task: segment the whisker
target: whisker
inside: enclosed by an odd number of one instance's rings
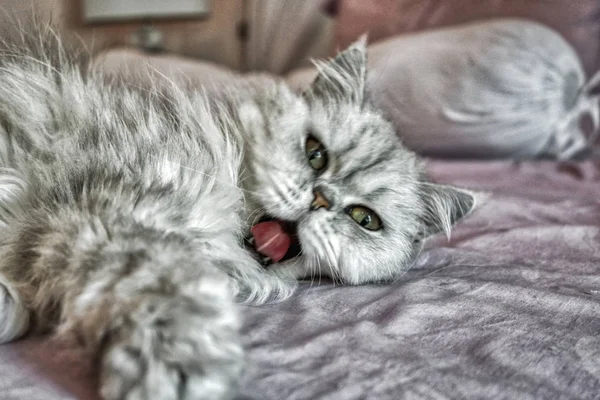
[[[256,209],[247,217],[248,221],[253,221],[249,224],[253,226],[254,225],[258,222],[261,217],[262,211],[261,209]]]
[[[317,259],[317,268],[318,266],[317,274],[319,279],[318,286],[322,285],[321,284],[322,268],[321,261],[320,257],[318,258]]]
[[[331,277],[334,282],[339,279],[341,283],[340,274],[337,268],[337,258],[335,255],[336,253],[333,248],[331,241],[327,240],[327,235],[324,234],[324,238],[320,238],[325,252],[325,257],[328,264],[329,269],[331,273]]]

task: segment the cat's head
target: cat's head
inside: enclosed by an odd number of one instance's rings
[[[425,182],[422,164],[415,155],[402,146],[391,123],[366,100],[366,44],[361,40],[348,48],[331,61],[317,64],[319,74],[307,91],[300,95],[283,85],[275,85],[266,90],[254,101],[242,106],[239,112],[248,140],[243,186],[246,190],[249,224],[253,226],[254,240],[250,245],[259,250],[270,268],[276,268],[297,278],[326,275],[349,284],[356,284],[393,279],[409,268],[422,247],[422,240],[440,231],[448,232],[450,227],[473,209],[475,200],[469,192]]]

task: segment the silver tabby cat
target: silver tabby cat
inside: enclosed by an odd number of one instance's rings
[[[474,208],[472,193],[426,182],[421,162],[400,144],[392,125],[369,102],[365,93],[366,57],[364,40],[356,43],[329,62],[317,63],[320,73],[306,93],[298,94],[274,79],[246,84],[217,100],[197,91],[157,82],[138,87],[107,78],[73,62],[58,41],[49,34],[51,44],[4,46],[0,59],[0,342],[7,342],[28,333],[52,331],[76,338],[99,358],[101,395],[106,399],[221,399],[234,397],[244,361],[235,302],[260,303],[290,296],[297,279],[327,276],[340,283],[355,284],[393,280],[409,268],[429,235],[445,231]]]

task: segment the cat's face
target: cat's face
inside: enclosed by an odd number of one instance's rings
[[[305,95],[297,95],[284,86],[275,86],[267,90],[258,102],[241,107],[240,116],[248,136],[248,142],[243,185],[246,190],[250,225],[269,221],[255,232],[254,250],[258,249],[270,268],[276,268],[297,278],[325,275],[349,284],[393,279],[408,268],[422,247],[422,239],[433,233],[446,229],[472,209],[475,200],[469,193],[424,182],[422,167],[415,155],[402,147],[391,124],[365,101],[365,48],[363,43],[356,43],[328,64],[320,64],[320,74]]]

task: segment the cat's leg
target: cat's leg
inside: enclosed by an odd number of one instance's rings
[[[102,395],[106,400],[127,399],[226,399],[234,396],[243,365],[242,345],[238,335],[239,323],[229,277],[222,269],[223,260],[210,259],[203,245],[186,236],[165,233],[120,219],[113,219],[110,224],[97,218],[64,211],[55,216],[31,212],[6,228],[0,247],[0,293],[3,297],[0,312],[3,341],[13,339],[25,333],[29,316],[31,332],[47,331],[55,326],[58,336],[78,339],[100,362]]]
[[[29,326],[30,315],[21,296],[16,288],[5,276],[0,273],[0,343],[6,343],[14,340],[24,335]]]
[[[63,313],[62,332],[74,332],[85,345],[99,356],[101,370],[100,391],[106,400],[129,399],[226,399],[234,396],[242,369],[243,353],[238,333],[239,321],[227,275],[194,249],[179,243],[178,239],[150,237],[128,243],[122,241],[106,246],[95,256],[95,265],[103,265],[104,269],[89,273],[85,282],[79,287],[70,289],[66,295]],[[136,237],[143,238],[145,233],[139,232]]]
[[[134,290],[128,299],[120,304],[121,311],[112,316],[106,315],[106,310],[111,308],[112,297],[99,301],[95,317],[87,316],[86,323],[93,327],[87,334],[97,334],[95,326],[106,318],[115,318],[101,348],[101,394],[106,400],[127,399],[226,399],[234,396],[241,373],[243,351],[238,336],[238,320],[235,306],[222,277],[205,274],[195,282],[190,281],[186,288],[173,292],[148,289]]]
[[[0,270],[0,343],[5,343],[21,337],[27,330],[29,326],[29,313],[24,303],[23,299],[14,283],[5,275]],[[22,204],[26,191],[27,185],[25,180],[15,169],[6,167],[7,161],[7,149],[4,142],[5,137],[0,135],[0,243],[8,225],[14,218],[22,212]],[[3,133],[0,127],[0,134]],[[0,249],[0,257],[2,252]]]
[[[234,396],[242,370],[243,350],[238,336],[239,320],[226,277],[216,270],[211,273],[205,272],[176,287],[169,282],[169,275],[134,274],[111,289],[104,288],[101,281],[92,282],[73,298],[64,311],[64,319],[60,334],[75,334],[101,361],[101,394],[105,400],[128,399],[227,399]],[[20,295],[13,285],[0,276],[0,293],[3,297],[0,312],[0,342],[4,343],[24,335],[29,325],[29,314]]]

